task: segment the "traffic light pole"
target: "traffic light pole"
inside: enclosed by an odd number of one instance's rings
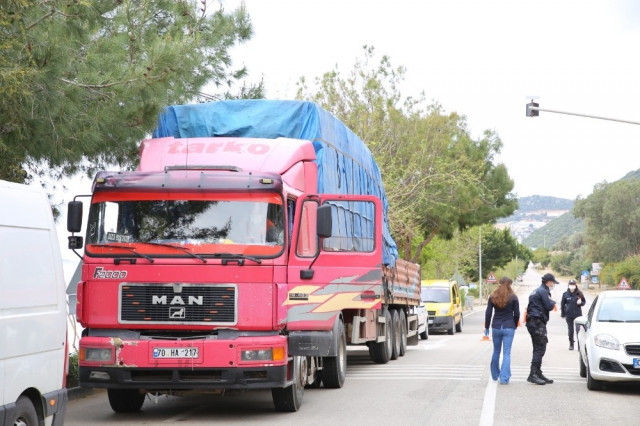
[[[583,117],[603,120],[620,122],[630,124],[640,125],[640,122],[635,121],[618,119],[592,115],[576,113],[556,110],[550,109],[546,109],[540,108],[538,103],[530,102],[532,103],[527,104],[526,115],[529,117],[534,117],[539,115],[539,111],[549,112],[554,113],[577,116]]]

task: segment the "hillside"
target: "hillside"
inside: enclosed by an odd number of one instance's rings
[[[529,244],[524,243],[536,231],[570,211],[573,206],[573,201],[571,200],[547,196],[535,195],[533,196],[518,198],[519,207],[512,216],[499,220],[495,227],[502,228],[509,228],[513,236],[523,243],[531,247]],[[542,241],[543,246],[545,241]],[[542,238],[544,240],[544,234]]]
[[[549,222],[533,232],[527,237],[522,240],[522,244],[532,248],[542,247],[549,248],[555,245],[564,236],[586,231],[586,225],[583,220],[575,217],[570,211]]]

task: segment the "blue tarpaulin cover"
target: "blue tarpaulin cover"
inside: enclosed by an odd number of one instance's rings
[[[313,145],[316,153],[318,169],[318,194],[344,194],[375,195],[381,199],[384,213],[383,240],[383,263],[393,267],[398,256],[397,247],[389,231],[387,216],[388,204],[379,169],[370,151],[362,140],[335,117],[315,103],[300,101],[261,100],[233,100],[199,104],[168,106],[159,118],[157,128],[153,134],[154,138],[167,137],[184,138],[207,137],[244,137],[274,139],[279,137],[310,140]]]

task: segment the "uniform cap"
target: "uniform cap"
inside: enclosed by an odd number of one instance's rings
[[[550,273],[548,273],[542,276],[542,283],[545,283],[549,281],[553,281],[554,283],[558,284],[560,283],[556,280],[554,275]]]

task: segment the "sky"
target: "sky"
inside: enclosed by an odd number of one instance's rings
[[[417,96],[423,91],[428,101],[440,103],[445,111],[465,115],[471,136],[478,139],[486,129],[494,130],[502,140],[503,148],[496,162],[505,164],[515,185],[513,193],[518,197],[542,195],[571,199],[588,196],[596,183],[616,181],[629,172],[640,168],[640,125],[545,112],[534,118],[525,116],[526,104],[534,95],[541,108],[640,122],[640,109],[635,103],[640,97],[640,2],[633,0],[582,1],[454,0],[431,1],[327,0],[244,0],[254,28],[253,39],[231,51],[234,65],[247,65],[251,83],[264,79],[267,97],[273,99],[294,99],[297,81],[303,76],[309,81],[336,68],[344,75],[348,74],[357,58],[363,58],[363,45],[373,46],[378,55],[388,55],[393,66],[407,68],[402,93],[406,96]],[[66,192],[57,194],[57,201],[65,204],[78,194],[89,194],[91,187],[90,179],[74,178]],[[63,216],[58,231],[65,258],[65,276],[73,272],[77,259],[66,247],[66,220]],[[237,7],[241,0],[220,0],[228,11]]]
[[[471,136],[480,138],[484,130],[494,130],[502,140],[503,148],[496,162],[505,164],[515,184],[514,192],[517,196],[544,195],[572,199],[588,196],[596,183],[616,181],[629,172],[640,168],[640,125],[546,112],[535,118],[525,116],[526,104],[533,96],[543,109],[640,122],[640,109],[634,102],[640,98],[640,3],[632,0],[584,1],[509,1],[453,0],[442,1],[314,0],[244,0],[254,28],[253,39],[233,50],[234,65],[246,65],[254,82],[264,79],[268,98],[291,99],[295,97],[297,80],[304,76],[308,81],[336,68],[344,75],[348,74],[357,58],[363,58],[363,45],[373,46],[378,55],[387,55],[393,65],[407,68],[403,95],[417,96],[424,91],[427,100],[441,104],[445,111],[465,115]],[[240,0],[222,0],[228,11],[240,4]]]

